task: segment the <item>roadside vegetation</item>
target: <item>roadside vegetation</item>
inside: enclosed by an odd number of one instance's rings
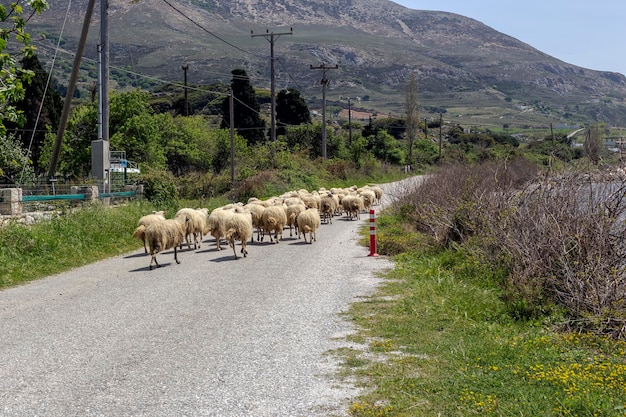
[[[626,181],[620,170],[600,170],[571,166],[558,172],[541,169],[524,157],[469,165],[456,163],[441,168],[423,180],[419,188],[403,190],[377,221],[378,253],[392,256],[396,265],[375,297],[353,305],[349,314],[360,330],[352,339],[364,348],[338,351],[344,359],[346,375],[359,381],[367,392],[348,408],[352,416],[398,416],[481,415],[626,416],[625,268],[624,259],[624,188]]]

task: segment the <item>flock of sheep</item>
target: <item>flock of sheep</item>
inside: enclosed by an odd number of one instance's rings
[[[154,212],[140,218],[133,236],[143,242],[145,252],[151,255],[149,270],[154,265],[161,267],[156,258],[157,253],[174,248],[174,260],[178,263],[177,249],[186,243],[189,250],[193,244],[194,249],[200,248],[204,236],[209,234],[216,239],[216,250],[221,250],[222,239],[228,242],[237,259],[236,241],[240,241],[243,257],[247,256],[247,241],[254,242],[254,229],[256,229],[256,240],[262,242],[266,235],[271,243],[278,243],[283,237],[283,231],[288,228],[291,237],[295,233],[299,240],[303,236],[305,242],[310,243],[316,240],[316,233],[322,223],[332,224],[333,217],[344,215],[349,219],[359,219],[362,212],[367,211],[381,200],[383,191],[379,186],[368,186],[360,188],[359,187],[323,189],[311,192],[304,190],[293,191],[280,196],[262,200],[251,198],[246,204],[234,203],[219,207],[210,212],[205,208],[196,209],[188,208],[180,209],[172,219],[166,219],[165,212]],[[310,236],[307,242],[307,232]]]

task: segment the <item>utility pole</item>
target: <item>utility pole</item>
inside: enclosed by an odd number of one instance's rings
[[[326,72],[331,69],[338,69],[338,65],[331,67],[327,66],[324,62],[319,66],[315,67],[312,65],[310,65],[310,69],[317,69],[322,70],[323,76],[321,82],[323,95],[322,102],[322,156],[325,161],[327,157],[326,134],[326,91],[329,81],[326,77]]]
[[[231,150],[230,148],[231,164],[231,187],[234,187],[234,167],[235,163],[234,158],[235,160],[234,141],[235,131],[234,126],[235,122],[234,115],[234,93],[231,87],[229,99],[229,112],[230,134],[230,144]]]
[[[87,7],[77,51],[74,57],[73,65],[66,95],[57,133],[51,161],[48,173],[48,177],[50,181],[54,181],[58,160],[60,153],[65,130],[70,111],[70,106],[77,81],[80,64],[86,44],[89,26],[95,4],[95,0],[90,0]]]
[[[439,151],[438,156],[439,162],[441,161],[442,153],[442,129],[443,123],[442,114],[440,111],[439,118]]]
[[[276,108],[275,85],[275,69],[274,44],[276,39],[283,35],[292,35],[294,30],[290,27],[290,32],[284,32],[278,33],[270,32],[267,29],[265,34],[259,34],[255,35],[251,30],[251,36],[254,37],[262,36],[266,38],[270,43],[270,49],[271,77],[271,141],[276,141]]]
[[[349,133],[349,145],[351,145],[352,139],[352,132],[351,113],[351,97],[347,96],[349,97],[345,97],[348,101],[348,113]],[[344,98],[343,96],[342,99]]]
[[[186,64],[182,66],[182,69],[184,73],[184,107],[183,111],[185,116],[189,116],[188,98],[187,85],[187,75],[188,65]]]

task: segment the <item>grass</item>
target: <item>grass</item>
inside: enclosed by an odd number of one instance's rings
[[[141,244],[131,236],[138,218],[154,209],[147,203],[133,203],[111,209],[100,205],[86,206],[80,210],[60,216],[49,221],[41,222],[31,226],[25,226],[14,222],[0,229],[0,288],[16,285],[74,268],[112,256],[124,253],[137,248]]]
[[[364,346],[364,350],[352,349],[336,352],[345,360],[344,374],[355,378],[365,389],[365,393],[350,405],[349,414],[356,417],[380,416],[626,416],[626,343],[584,334],[560,333],[554,330],[550,321],[515,321],[508,315],[506,306],[499,298],[499,273],[461,253],[448,251],[434,253],[421,250],[405,252],[395,257],[396,268],[388,274],[378,294],[367,300],[353,305],[348,314],[359,330],[351,339]],[[377,228],[385,229],[385,220]]]

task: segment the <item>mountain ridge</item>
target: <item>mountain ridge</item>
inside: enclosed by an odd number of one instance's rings
[[[180,63],[189,64],[191,82],[201,84],[216,82],[229,83],[231,69],[242,68],[248,72],[254,86],[269,87],[269,43],[252,37],[250,33],[283,32],[293,28],[293,36],[280,37],[275,43],[278,88],[297,87],[314,102],[319,101],[321,72],[310,70],[310,66],[324,63],[339,66],[338,70],[329,73],[329,100],[338,101],[341,96],[370,97],[369,101],[359,102],[362,106],[395,114],[403,114],[404,89],[412,73],[416,74],[425,115],[431,109],[445,109],[448,116],[479,124],[500,120],[510,125],[530,125],[554,123],[589,123],[600,121],[613,125],[626,126],[626,78],[623,74],[582,68],[559,60],[476,20],[448,12],[413,10],[386,0],[315,0],[311,1],[275,0],[145,0],[130,2],[109,0],[111,65],[134,68],[136,72],[177,82],[181,80]],[[52,32],[65,16],[67,1],[58,0],[49,11],[32,22],[34,29]],[[70,51],[78,36],[87,0],[74,0],[66,44]],[[90,30],[90,43],[97,42],[97,14]],[[96,57],[92,46],[86,56]]]

